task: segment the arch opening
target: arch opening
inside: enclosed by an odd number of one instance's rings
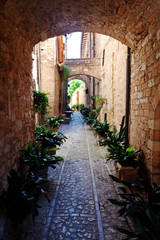
[[[82,105],[80,104],[86,105],[86,83],[83,81],[78,79],[74,79],[69,82],[68,93],[69,98],[70,102],[69,100],[68,102],[70,106],[71,107],[75,105]]]

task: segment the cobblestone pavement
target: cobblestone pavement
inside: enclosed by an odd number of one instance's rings
[[[119,240],[124,238],[114,229],[114,226],[128,227],[126,219],[122,217],[117,218],[117,208],[106,199],[111,198],[116,198],[117,196],[113,182],[110,180],[109,175],[113,169],[106,166],[104,157],[105,150],[97,145],[93,133],[84,122],[80,113],[74,112],[70,125],[61,125],[59,131],[63,132],[68,138],[67,142],[65,143],[57,153],[57,155],[64,157],[64,162],[56,166],[56,169],[48,169],[48,178],[50,181],[48,185],[50,204],[48,203],[42,198],[39,204],[44,206],[40,211],[40,213],[36,220],[35,226],[31,226],[25,240],[70,240],[74,239],[79,240],[85,240],[89,239],[94,240]]]

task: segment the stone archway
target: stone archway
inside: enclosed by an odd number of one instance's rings
[[[2,150],[0,158],[1,176],[7,175],[9,168],[16,166],[16,162],[19,155],[19,150],[27,145],[28,141],[33,138],[34,118],[32,90],[34,86],[31,75],[32,63],[32,59],[31,54],[33,46],[40,41],[44,41],[48,38],[75,31],[95,32],[108,35],[118,40],[132,48],[131,85],[130,143],[137,147],[143,147],[147,159],[151,159],[152,151],[148,151],[147,142],[149,141],[150,129],[148,126],[148,118],[159,82],[160,72],[160,66],[159,62],[160,56],[159,52],[160,34],[160,5],[158,0],[130,0],[126,1],[96,0],[82,1],[66,0],[44,0],[40,1],[36,0],[28,0],[21,1],[8,0],[0,2],[0,20],[1,24],[0,29],[0,70],[1,92],[0,119],[1,123],[0,138],[0,146]],[[150,163],[147,162],[148,168]]]
[[[82,58],[78,59],[66,59],[64,62],[64,64],[68,66],[70,70],[69,74],[69,78],[70,77],[77,75],[83,75],[92,76],[98,79],[102,78],[101,77],[101,73],[99,72],[101,61],[101,59],[99,58]]]
[[[19,1],[8,0],[1,3],[1,12],[7,21],[15,27],[16,32],[19,32],[27,41],[32,43],[33,46],[40,41],[43,41],[49,38],[63,34],[76,31],[84,31],[95,32],[111,36],[112,37],[133,48],[140,40],[145,38],[149,32],[150,24],[153,23],[158,16],[158,12],[159,6],[158,1],[132,0],[127,1],[109,0],[102,1],[100,0],[78,1],[70,0],[66,2],[65,0],[54,1],[50,0],[46,2],[45,0],[39,1],[37,0]]]
[[[76,75],[71,76],[68,78],[68,82],[69,82],[74,79],[76,78],[77,79],[81,80],[85,83],[87,91],[86,98],[86,105],[90,107],[92,107],[92,102],[90,96],[93,95],[94,95],[93,92],[93,76],[84,75],[80,75],[78,74]],[[95,88],[99,87],[98,86],[97,83],[99,83],[100,80],[96,79],[97,82],[95,83]],[[96,97],[98,97],[97,95]]]

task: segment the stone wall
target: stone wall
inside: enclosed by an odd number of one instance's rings
[[[29,140],[33,139],[34,125],[33,97],[33,90],[34,84],[32,80],[32,76],[31,72],[32,68],[32,49],[26,40],[19,34],[18,29],[13,26],[9,21],[0,18],[1,26],[0,37],[0,50],[0,96],[0,192],[2,189],[2,187],[6,186],[6,177],[9,173],[9,169],[17,167],[17,163],[20,155],[20,150],[28,144]]]
[[[66,59],[64,62],[64,64],[68,66],[70,70],[69,74],[69,78],[70,77],[78,75],[83,75],[92,76],[96,78],[100,79],[101,74],[100,74],[99,70],[100,64],[100,58],[81,58],[79,59]]]
[[[118,131],[122,118],[125,114],[125,106],[126,84],[126,65],[127,47],[116,40],[103,35],[100,36],[96,34],[96,38],[97,46],[97,54],[101,56],[102,61],[101,66],[101,73],[102,75],[100,83],[100,88],[99,95],[106,98],[108,102],[104,106],[101,112],[101,119],[104,119],[104,114],[107,113],[107,121],[111,124],[115,125]]]
[[[110,37],[103,35],[99,34],[95,34],[94,39],[95,39],[95,43],[93,43],[93,38],[93,34],[89,33],[84,33],[85,39],[85,44],[82,49],[84,58],[91,55],[97,57],[95,58],[100,59],[100,66],[97,65],[97,70],[100,75],[100,81],[95,80],[95,93],[96,97],[100,96],[106,98],[107,102],[104,104],[100,114],[99,120],[104,121],[106,113],[107,115],[107,120],[111,125],[114,124],[119,131],[119,126],[122,120],[122,118],[125,114],[125,103],[126,81],[126,67],[127,47],[118,41]],[[93,44],[94,44],[94,54],[93,54]],[[91,47],[90,45],[91,42]]]
[[[144,40],[139,43],[137,50],[134,50],[131,55],[131,95],[130,106],[131,110],[130,115],[130,122],[129,129],[130,143],[136,147],[142,149],[144,153],[144,160],[149,171],[149,175],[152,176],[152,181],[160,182],[160,119],[159,115],[160,93],[160,72],[159,68],[160,48],[160,31],[155,24],[153,29],[151,24],[151,32]],[[101,58],[101,80],[99,84],[99,95],[108,99],[106,105],[105,103],[100,115],[100,120],[104,121],[104,114],[107,113],[107,119],[110,124],[114,124],[118,130],[122,119],[125,114],[126,69],[127,47],[116,40],[107,36],[95,34],[95,51],[96,57]],[[85,33],[86,48],[83,54],[89,55],[87,51],[90,51],[89,42],[90,35],[88,32],[88,40]]]
[[[51,38],[43,42],[39,42],[40,52],[40,91],[45,92],[50,94],[46,95],[48,96],[49,104],[51,108],[52,109],[48,109],[50,113],[45,116],[46,118],[51,117],[55,115],[59,115],[61,110],[60,108],[59,110],[59,103],[61,84],[60,77],[58,72],[57,63],[57,47],[56,36],[55,38]]]
[[[160,118],[159,114],[160,94],[160,30],[157,25],[157,24],[153,22],[151,25],[149,34],[147,35],[145,39],[140,42],[138,47],[136,51],[132,54],[132,71],[131,78],[132,82],[131,87],[131,107],[130,124],[131,122],[130,131],[130,140],[136,147],[140,147],[143,151],[145,156],[146,163],[150,173],[152,172],[152,180],[160,182]],[[155,21],[154,17],[153,21]]]
[[[85,91],[86,87],[84,86],[80,86],[82,87],[77,88],[73,94],[71,100],[71,106],[75,105],[84,104],[86,106],[87,97]]]

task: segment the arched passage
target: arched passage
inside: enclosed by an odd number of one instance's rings
[[[85,81],[83,81],[77,78],[74,79],[70,81],[69,80],[68,89],[68,94],[70,102],[69,101],[71,108],[73,105],[77,105],[84,104],[86,107],[86,104],[87,100],[86,102],[87,97],[86,93],[85,89],[86,91],[86,85]]]
[[[17,32],[20,32],[22,36],[26,38],[33,46],[40,41],[43,41],[51,37],[57,36],[68,32],[81,31],[95,32],[111,36],[131,47],[134,47],[142,38],[144,39],[147,35],[151,24],[158,16],[158,10],[159,6],[158,1],[144,1],[137,0],[121,1],[113,0],[115,1],[107,0],[103,1],[99,0],[79,1],[76,2],[73,0],[66,1],[62,0],[53,2],[52,0],[47,1],[43,0],[40,3],[38,0],[20,1],[15,1],[11,0],[2,2],[1,11],[6,20],[13,24],[17,28]]]
[[[92,107],[93,101],[92,103],[90,96],[92,95],[96,95],[94,96],[98,97],[98,93],[97,95],[98,89],[98,84],[100,80],[98,79],[96,79],[94,85],[95,83],[94,89],[95,87],[95,92],[94,94],[93,83],[94,76],[82,75],[72,75],[74,76],[70,76],[68,79],[68,83],[69,82],[74,79],[76,78],[77,79],[81,80],[85,83],[86,89],[86,105],[90,107]]]
[[[142,147],[147,158],[151,158],[152,151],[148,151],[147,143],[149,136],[148,117],[152,108],[152,104],[159,81],[160,74],[159,53],[160,31],[160,17],[159,13],[160,5],[158,0],[154,1],[138,0],[120,1],[102,0],[76,1],[70,0],[66,2],[65,0],[53,1],[38,0],[18,1],[8,0],[1,2],[0,17],[1,26],[0,29],[0,45],[1,49],[0,54],[0,59],[1,103],[0,108],[1,116],[1,140],[0,145],[2,150],[1,155],[1,176],[7,175],[8,168],[16,167],[16,162],[21,148],[25,147],[29,140],[33,138],[34,118],[32,89],[34,84],[31,77],[32,61],[31,54],[33,46],[40,41],[62,34],[77,31],[95,32],[112,36],[128,46],[132,47],[131,80],[131,89],[130,140],[136,147]]]
[[[98,79],[102,78],[101,77],[101,73],[99,72],[101,61],[101,59],[99,58],[82,58],[80,59],[66,59],[64,62],[64,64],[68,66],[70,70],[69,75],[69,77],[76,75],[83,75],[92,76]]]

